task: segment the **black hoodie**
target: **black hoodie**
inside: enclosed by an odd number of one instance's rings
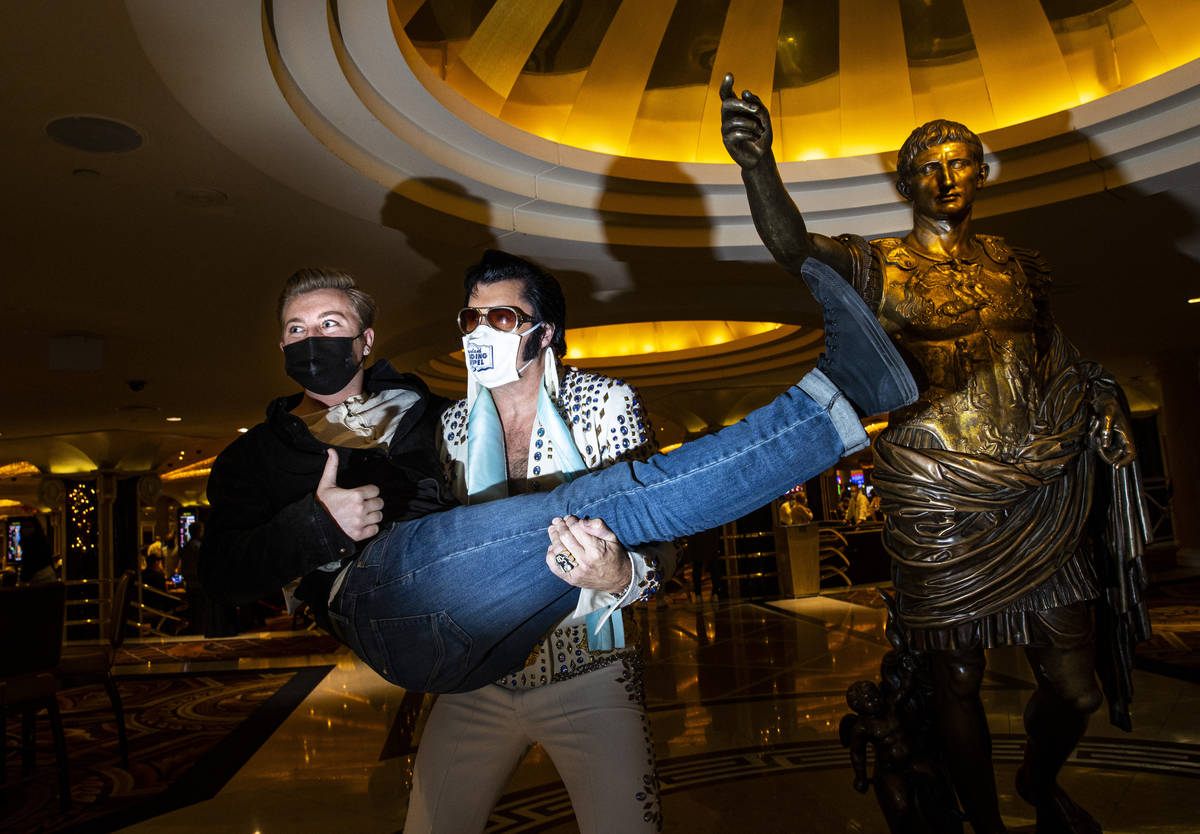
[[[314,438],[302,420],[291,413],[303,394],[275,399],[268,407],[265,420],[237,439],[216,458],[206,489],[212,509],[198,558],[202,587],[211,598],[232,602],[249,602],[274,593],[296,577],[306,577],[297,596],[310,602],[320,617],[325,606],[319,591],[305,593],[306,586],[328,589],[333,574],[314,571],[323,564],[351,559],[367,542],[356,542],[344,533],[314,496],[327,459],[327,446]],[[443,471],[436,452],[441,413],[450,401],[431,393],[419,376],[397,373],[386,361],[379,361],[364,372],[364,390],[369,394],[403,387],[420,395],[393,432],[387,451],[339,449],[338,487],[349,488],[373,483],[380,488],[384,503],[382,527],[453,507],[456,502],[443,486]]]

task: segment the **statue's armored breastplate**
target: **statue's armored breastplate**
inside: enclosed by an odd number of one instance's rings
[[[882,239],[872,243],[883,278],[880,318],[918,366],[922,394],[917,403],[893,415],[893,422],[932,431],[945,448],[1003,459],[1011,458],[1027,438],[1037,400],[1034,384],[1036,310],[1033,290],[1021,266],[1000,237],[976,236],[969,256],[955,259],[938,258],[898,239]]]

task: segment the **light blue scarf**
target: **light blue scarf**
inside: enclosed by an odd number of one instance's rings
[[[466,474],[468,504],[476,504],[508,496],[508,477],[503,428],[490,391],[473,381],[469,381]],[[545,369],[538,396],[535,438],[539,427],[543,429],[549,446],[558,457],[558,470],[566,482],[588,470],[569,429],[551,398],[557,394],[559,385],[558,364],[552,350],[548,347],[545,352]],[[625,647],[623,618],[606,611],[595,611],[586,617],[589,648],[604,651]]]

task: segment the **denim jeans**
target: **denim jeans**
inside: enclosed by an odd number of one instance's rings
[[[544,562],[551,519],[568,515],[602,518],[626,546],[670,540],[740,518],[831,466],[844,455],[867,446],[867,437],[848,402],[824,375],[815,370],[772,402],[735,424],[642,462],[625,462],[585,474],[546,493],[524,495],[455,509],[394,525],[376,537],[345,571],[341,587],[330,606],[330,619],[353,650],[387,680],[415,691],[448,692],[474,690],[521,666],[531,648],[575,607],[576,589],[551,574]]]

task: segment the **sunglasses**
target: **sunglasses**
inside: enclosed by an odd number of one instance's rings
[[[506,306],[494,307],[465,307],[459,311],[457,319],[458,326],[464,335],[472,333],[481,323],[485,323],[494,330],[502,332],[514,332],[522,323],[538,321],[535,317],[528,316],[517,308]]]

